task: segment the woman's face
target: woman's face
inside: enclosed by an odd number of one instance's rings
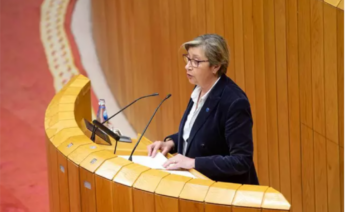
[[[216,74],[219,69],[219,66],[211,66],[210,68],[210,64],[208,61],[207,57],[206,57],[203,49],[199,46],[200,47],[192,47],[188,49],[188,53],[186,57],[188,58],[187,61],[185,68],[187,72],[187,77],[190,83],[192,84],[201,86],[201,87],[214,78]],[[204,61],[202,62],[199,61]]]

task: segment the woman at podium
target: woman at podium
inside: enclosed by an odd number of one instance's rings
[[[250,106],[247,96],[238,85],[226,76],[227,69],[229,62],[229,53],[226,42],[221,36],[214,34],[206,34],[198,37],[191,41],[184,43],[183,46],[187,52],[183,57],[186,63],[186,77],[189,82],[195,86],[189,102],[181,121],[178,132],[165,138],[164,141],[157,141],[147,147],[150,156],[154,157],[159,149],[163,154],[172,153],[179,153],[167,161],[164,165],[167,169],[195,169],[211,179],[215,181],[229,182],[245,184],[259,184],[253,161],[253,149],[252,128],[253,124]]]

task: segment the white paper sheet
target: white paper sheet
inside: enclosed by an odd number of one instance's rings
[[[146,166],[153,169],[166,169],[162,166],[167,160],[167,159],[162,153],[158,152],[154,159],[153,157],[145,156],[132,156],[132,162],[145,166]],[[118,156],[124,158],[128,160],[129,156],[127,155],[125,156]]]
[[[188,171],[174,170],[166,170],[163,166],[164,163],[168,160],[162,153],[158,152],[156,156],[154,158],[147,156],[132,156],[132,162],[148,167],[152,169],[160,169],[160,170],[168,172],[172,174],[180,175],[193,178],[197,178],[195,176]],[[121,155],[123,156],[118,156],[128,160],[129,156],[127,155]]]

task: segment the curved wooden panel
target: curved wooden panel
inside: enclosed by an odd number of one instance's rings
[[[78,125],[76,119],[88,118],[91,112],[90,110],[82,110],[78,112],[80,107],[89,107],[91,102],[87,95],[89,95],[90,83],[84,76],[76,76],[61,93],[57,94],[53,101],[48,107],[45,120],[47,139],[47,146],[50,198],[52,206],[51,211],[63,212],[96,211],[119,211],[123,212],[144,211],[231,211],[232,207],[237,204],[236,210],[246,211],[261,210],[261,208],[290,210],[290,206],[281,193],[273,189],[268,189],[267,196],[263,197],[268,187],[264,186],[244,186],[236,184],[217,182],[210,180],[195,170],[189,171],[198,178],[193,179],[183,176],[173,174],[160,170],[155,170],[132,162],[113,154],[114,140],[111,146],[100,145],[92,142],[86,134],[84,125]],[[130,154],[137,139],[133,139],[133,143],[118,143],[120,154]],[[147,154],[146,146],[152,142],[144,137],[142,144],[138,145],[137,155]],[[54,105],[60,104],[71,104],[75,106],[72,111],[62,111],[60,116],[59,108]],[[79,93],[63,93],[68,90],[68,86],[78,87]],[[238,203],[242,197],[246,203],[245,207]],[[48,113],[55,109],[54,115]]]

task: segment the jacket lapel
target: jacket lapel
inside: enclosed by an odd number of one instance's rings
[[[221,100],[221,95],[226,84],[226,79],[227,77],[223,75],[221,78],[211,91],[206,101],[200,111],[193,125],[190,135],[188,139],[188,144],[186,152],[186,156],[187,155],[190,148],[191,144],[194,140],[196,134],[199,130],[205,123],[210,114],[215,110],[217,105],[218,105],[220,98]],[[190,107],[188,112],[186,116],[188,116],[191,107]],[[183,132],[183,126],[181,130],[178,132]],[[184,120],[183,124],[184,126],[184,124],[186,120]]]

